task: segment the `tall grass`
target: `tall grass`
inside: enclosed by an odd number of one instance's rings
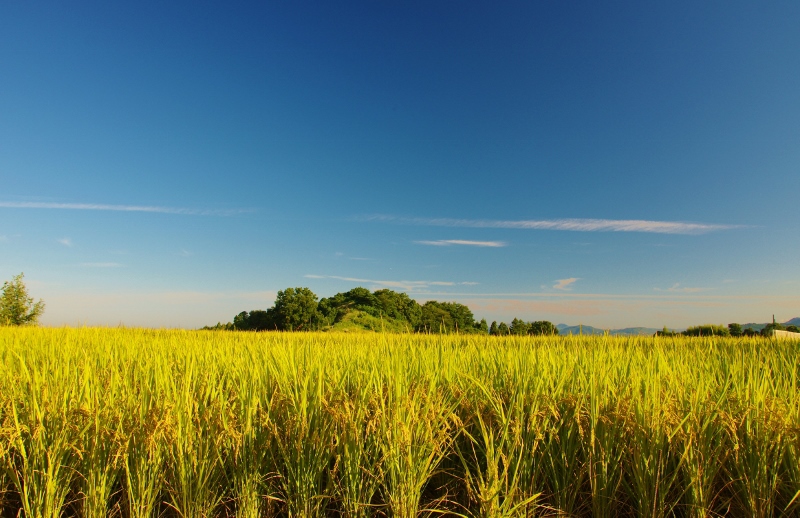
[[[108,329],[0,329],[0,496],[2,515],[30,518],[87,517],[154,518],[380,516],[408,518],[441,514],[492,518],[546,516],[794,516],[800,513],[800,359],[798,342],[721,338],[503,337],[377,334],[196,332]]]

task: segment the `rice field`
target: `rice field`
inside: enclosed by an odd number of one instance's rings
[[[157,518],[379,516],[410,518],[419,516],[518,517],[800,516],[800,359],[798,342],[724,338],[502,337],[446,335],[197,332],[126,329],[0,328],[0,506],[3,516],[33,518],[85,517]]]

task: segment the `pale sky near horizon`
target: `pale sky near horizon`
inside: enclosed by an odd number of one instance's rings
[[[418,300],[451,300],[469,304],[478,319],[510,321],[513,317],[610,328],[636,326],[681,328],[704,323],[784,321],[800,315],[800,10],[798,2],[569,2],[337,2],[42,2],[0,4],[0,282],[22,272],[32,295],[47,302],[43,323],[194,328],[232,319],[236,312],[271,307],[277,290],[303,285],[324,297],[359,286],[401,290]]]

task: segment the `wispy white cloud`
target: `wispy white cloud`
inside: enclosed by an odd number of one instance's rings
[[[508,245],[504,242],[500,241],[484,241],[462,240],[422,240],[413,242],[417,244],[436,246],[443,246],[460,245],[482,247],[504,247]]]
[[[96,268],[119,268],[125,266],[119,263],[113,262],[87,262],[85,263],[81,263],[81,266],[85,267]]]
[[[674,285],[668,288],[664,289],[658,288],[654,288],[655,291],[663,292],[680,293],[696,293],[710,290],[709,288],[695,287],[682,287],[679,282],[674,284]]]
[[[66,237],[64,238],[58,239],[57,242],[67,247],[71,247],[74,245],[73,244],[70,238]]]
[[[156,206],[123,205],[80,203],[29,202],[6,202],[0,201],[0,208],[33,209],[50,209],[73,210],[136,212],[190,215],[230,215],[239,213],[252,212],[251,210],[237,209],[228,210],[194,209]]]
[[[571,289],[571,285],[575,283],[580,278],[569,278],[565,279],[560,279],[555,282],[557,283],[551,287],[559,290],[567,290]]]
[[[479,283],[473,282],[430,281],[416,280],[411,281],[405,280],[379,280],[349,277],[325,275],[308,274],[303,277],[311,279],[331,279],[363,284],[385,288],[392,288],[415,292],[419,292],[433,286],[469,286],[476,285]]]
[[[479,228],[576,231],[589,232],[636,232],[670,234],[702,234],[715,231],[744,228],[740,225],[727,225],[700,223],[644,220],[581,219],[568,218],[544,220],[482,220],[439,218],[414,218],[398,217],[387,215],[374,215],[358,218],[365,221],[378,221],[429,226]]]

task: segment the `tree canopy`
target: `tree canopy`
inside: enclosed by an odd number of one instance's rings
[[[721,325],[707,324],[687,328],[682,334],[686,336],[729,336],[730,332],[729,328]]]
[[[287,331],[312,330],[377,331],[435,333],[450,333],[504,335],[558,334],[558,330],[552,323],[545,321],[528,322],[515,318],[511,324],[492,322],[491,326],[483,319],[477,321],[468,306],[455,302],[428,301],[421,305],[406,294],[387,289],[382,289],[372,292],[365,288],[359,287],[320,300],[310,289],[297,287],[279,291],[274,306],[265,310],[243,311],[234,317],[233,322],[204,327],[208,330]]]
[[[34,303],[34,299],[29,296],[27,289],[23,281],[24,274],[20,273],[9,281],[4,282],[0,299],[0,325],[12,325],[16,326],[27,325],[34,325],[38,324],[38,319],[42,315],[45,306],[42,300]]]
[[[490,328],[485,319],[477,321],[468,306],[455,302],[428,301],[421,305],[406,294],[388,289],[382,289],[372,292],[365,288],[359,287],[320,300],[310,289],[297,287],[279,291],[274,306],[265,310],[261,309],[240,312],[227,324],[220,323],[202,328],[208,330],[238,330],[257,331],[274,330],[287,331],[310,330],[331,330],[354,331],[363,330],[400,332],[486,334],[509,334],[508,326],[502,323],[499,331],[495,321]],[[515,318],[517,333],[527,328],[528,324]]]
[[[504,322],[499,323],[493,322],[489,328],[489,335],[504,336],[508,335],[525,336],[530,335],[534,336],[543,335],[559,335],[559,330],[555,325],[548,321],[540,321],[528,322],[514,317],[510,326]]]

